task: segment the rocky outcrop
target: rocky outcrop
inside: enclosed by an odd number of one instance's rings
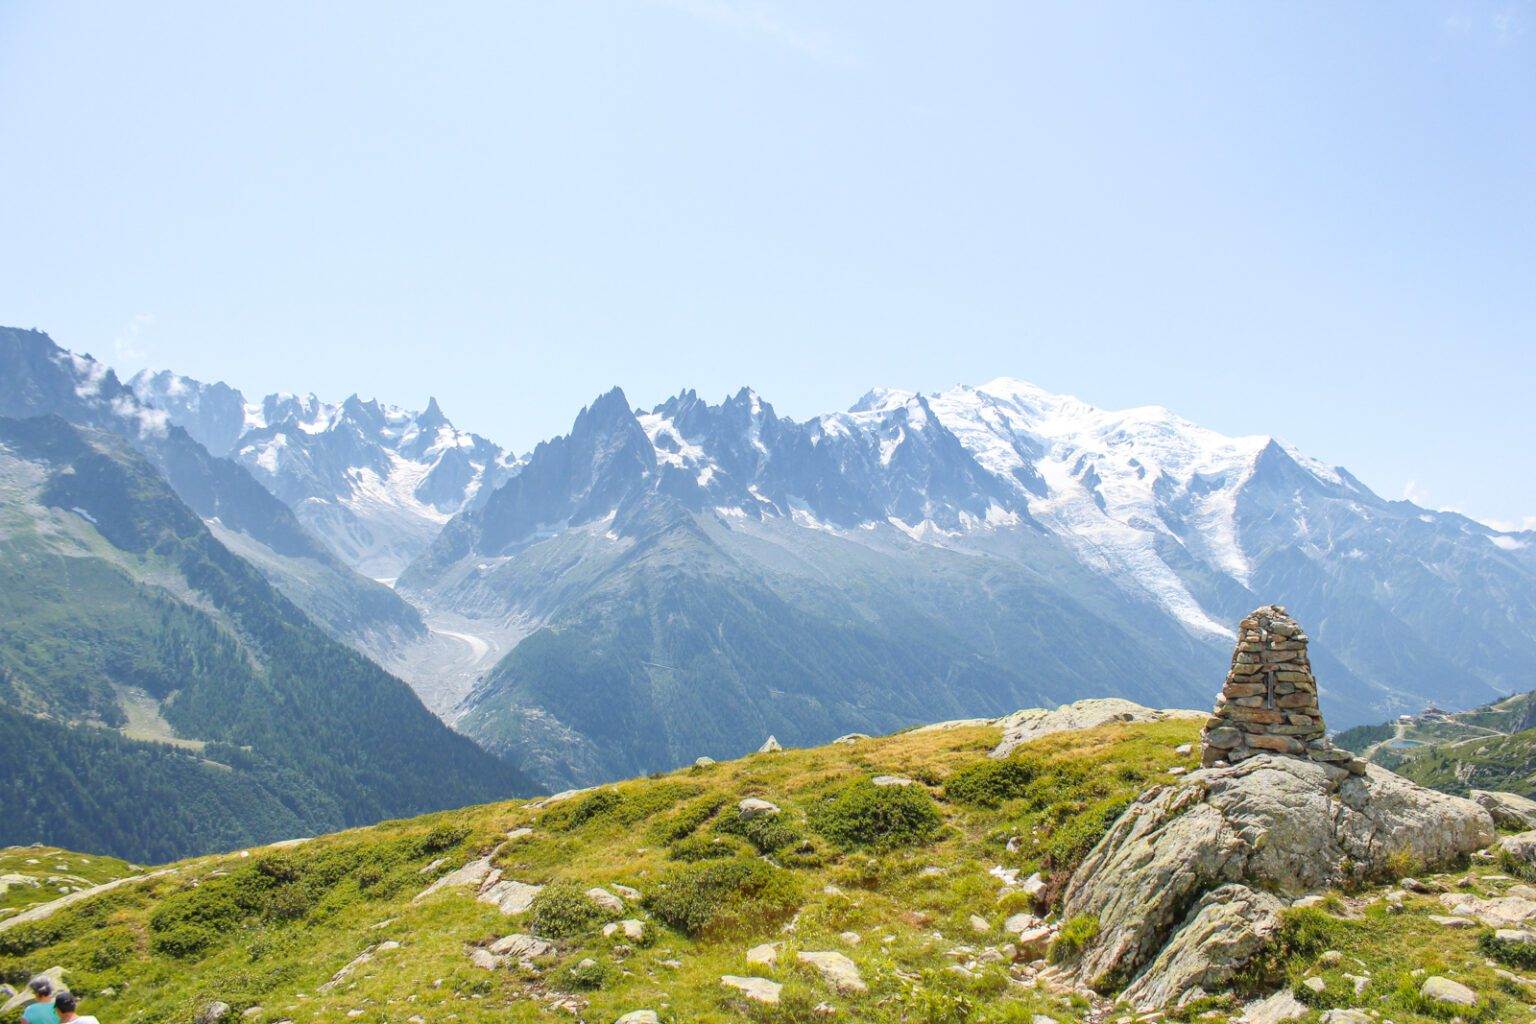
[[[1148,967],[1123,994],[1136,1006],[1161,1006],[1182,997],[1192,998],[1225,990],[1243,966],[1263,948],[1280,925],[1284,904],[1276,897],[1233,882],[1206,893],[1195,905],[1180,928]]]
[[[1118,698],[1084,699],[1052,710],[1042,708],[1022,709],[995,721],[1003,730],[1003,738],[989,755],[994,758],[1006,757],[1022,744],[1054,733],[1092,728],[1111,723],[1152,722],[1175,718],[1195,719],[1206,717],[1202,712],[1192,710],[1148,708],[1134,702]]]
[[[1361,774],[1365,763],[1328,742],[1307,651],[1308,637],[1280,605],[1268,605],[1256,610],[1241,621],[1230,670],[1211,717],[1202,733],[1202,763],[1206,766],[1233,764],[1262,753],[1276,753],[1303,757]]]
[[[1192,772],[1174,785],[1151,789],[1126,811],[1075,872],[1066,892],[1063,916],[1091,915],[1099,920],[1099,934],[1077,967],[1081,979],[1101,990],[1127,984],[1148,1006],[1186,1000],[1212,976],[1212,965],[1199,963],[1202,950],[1225,949],[1232,955],[1252,945],[1245,932],[1261,938],[1265,927],[1250,916],[1227,920],[1204,898],[1233,882],[1251,892],[1250,905],[1260,907],[1259,891],[1292,897],[1363,877],[1385,876],[1391,855],[1404,854],[1427,866],[1443,865],[1492,843],[1495,829],[1487,811],[1468,800],[1422,789],[1374,765],[1362,776],[1298,757],[1258,753],[1238,764]]]
[[[1514,793],[1473,789],[1469,794],[1470,798],[1488,810],[1497,826],[1525,831],[1536,829],[1536,801]]]

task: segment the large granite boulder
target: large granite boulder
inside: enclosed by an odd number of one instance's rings
[[[1497,826],[1522,831],[1536,829],[1536,801],[1517,794],[1499,791],[1471,790],[1468,796],[1488,810]]]
[[[1065,897],[1063,916],[1091,915],[1099,919],[1099,934],[1084,952],[1077,968],[1083,981],[1101,990],[1126,985],[1142,1007],[1184,1001],[1216,981],[1213,950],[1231,960],[1233,971],[1259,947],[1248,936],[1263,939],[1272,907],[1260,893],[1297,896],[1351,880],[1386,877],[1393,854],[1405,855],[1433,868],[1490,845],[1496,837],[1490,813],[1472,801],[1426,790],[1372,764],[1361,776],[1329,764],[1283,755],[1257,754],[1235,765],[1203,769],[1182,778],[1176,785],[1153,788],[1127,809],[1072,876]],[[1212,893],[1232,884],[1225,896],[1240,899],[1250,911],[1228,916]]]

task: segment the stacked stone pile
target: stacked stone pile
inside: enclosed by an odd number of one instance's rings
[[[1241,621],[1231,667],[1213,712],[1203,731],[1202,760],[1205,766],[1233,764],[1261,753],[1292,755],[1364,774],[1365,764],[1348,752],[1333,746],[1327,736],[1307,653],[1308,637],[1280,605],[1261,606]]]

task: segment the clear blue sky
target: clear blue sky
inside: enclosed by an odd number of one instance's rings
[[[873,384],[929,389],[1010,374],[1111,407],[1156,402],[1224,432],[1277,433],[1324,460],[1347,465],[1379,491],[1511,522],[1536,514],[1536,13],[1528,3],[799,3],[741,0],[455,4],[74,4],[0,2],[0,322],[40,328],[129,372],[150,364],[261,391],[358,392],[413,406],[435,393],[456,421],[520,450],[567,428],[578,407],[615,382],[645,405],[689,385],[714,399],[746,382],[795,417],[844,407]]]

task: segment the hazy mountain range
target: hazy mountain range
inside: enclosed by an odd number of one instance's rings
[[[614,388],[577,414],[572,430],[517,459],[491,441],[455,429],[434,400],[418,413],[352,397],[335,404],[283,394],[252,401],[232,388],[165,373],[140,375],[126,388],[94,361],[57,351],[16,361],[17,331],[0,345],[0,396],[46,390],[58,401],[0,401],[0,415],[52,412],[91,426],[104,401],[113,416],[185,438],[146,446],[183,448],[257,486],[263,520],[231,519],[212,498],[183,499],[228,543],[332,633],[403,677],[453,726],[550,786],[623,776],[754,748],[769,732],[789,744],[1107,694],[1160,706],[1208,706],[1219,684],[1234,622],[1258,603],[1285,602],[1307,627],[1332,726],[1379,720],[1429,701],[1465,708],[1536,683],[1536,534],[1499,532],[1465,517],[1379,497],[1346,470],[1327,466],[1268,436],[1226,438],[1157,407],[1108,412],[1011,378],[930,395],[874,390],[846,411],[794,422],[747,388],[713,405],[689,390],[646,412]],[[279,521],[302,545],[302,557],[265,539]],[[95,386],[105,395],[84,411],[68,394]],[[374,601],[350,617],[327,610]]]

